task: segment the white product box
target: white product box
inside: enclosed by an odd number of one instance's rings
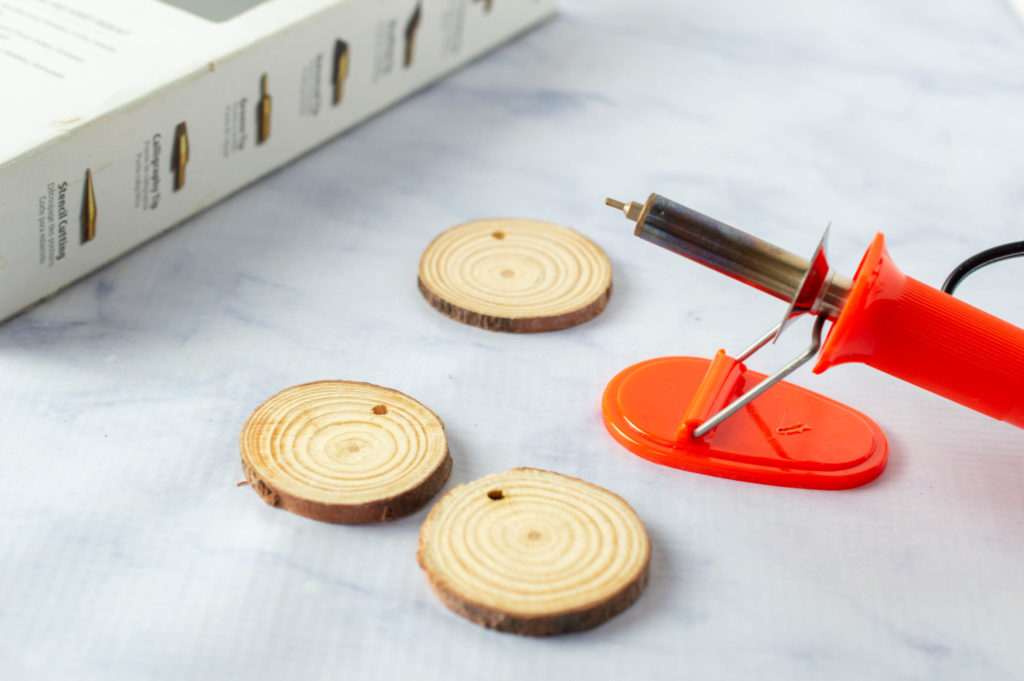
[[[553,14],[554,0],[85,0],[1,0],[0,5],[0,273],[0,319],[6,319],[157,234]]]

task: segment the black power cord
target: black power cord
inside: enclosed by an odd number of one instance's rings
[[[1024,255],[1024,241],[1017,241],[994,247],[981,252],[967,259],[955,268],[942,285],[942,291],[952,295],[957,286],[970,274],[985,266],[1004,260]]]

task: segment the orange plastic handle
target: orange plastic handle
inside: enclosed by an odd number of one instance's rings
[[[878,233],[858,267],[849,298],[826,339],[814,371],[820,373],[834,365],[850,362],[861,362],[997,419],[1024,427],[1024,330],[903,274],[893,263],[885,247],[883,234]]]

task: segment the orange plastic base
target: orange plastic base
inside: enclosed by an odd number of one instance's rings
[[[710,364],[710,360],[690,357],[667,357],[645,361],[623,370],[610,381],[603,396],[603,421],[613,437],[633,453],[656,463],[699,473],[743,481],[782,486],[821,489],[844,489],[863,485],[880,475],[887,463],[888,445],[884,433],[871,419],[845,405],[792,384],[780,382],[731,417],[703,439],[676,438],[682,417]],[[763,374],[747,371],[741,379],[739,389],[744,392],[764,378]]]

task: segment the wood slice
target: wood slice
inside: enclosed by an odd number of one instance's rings
[[[412,513],[432,498],[446,482],[452,466],[443,424],[436,414],[416,400],[396,390],[365,383],[342,381],[322,381],[293,386],[264,401],[244,423],[239,441],[244,475],[265,502],[317,520],[349,524],[394,519]]]
[[[588,321],[603,310],[611,294],[611,265],[602,248],[570,228],[540,221],[521,219],[486,219],[460,225],[443,232],[427,247],[420,261],[419,288],[430,304],[446,315],[461,322],[491,330],[517,332],[537,332],[561,329]]]
[[[417,558],[436,594],[449,609],[485,627],[524,635],[543,636],[578,631],[600,625],[635,602],[647,584],[651,544],[644,526],[632,508],[616,494],[578,479],[538,469],[518,468],[453,488],[437,502],[422,525]]]

